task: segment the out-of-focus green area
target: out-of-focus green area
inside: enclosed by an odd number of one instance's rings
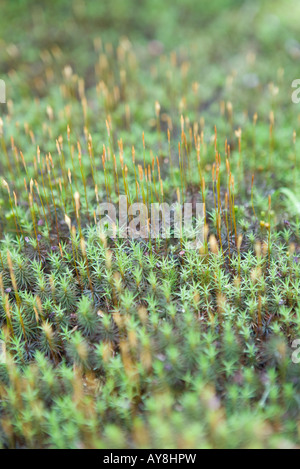
[[[167,0],[163,4],[157,0],[145,0],[141,2],[134,0],[116,0],[112,5],[109,1],[97,2],[81,0],[67,1],[63,0],[47,1],[42,4],[34,0],[16,0],[12,2],[1,0],[1,71],[2,75],[14,70],[20,74],[19,78],[32,88],[32,83],[28,81],[42,76],[48,59],[46,50],[52,57],[58,47],[62,53],[59,60],[54,61],[55,71],[59,73],[59,66],[71,64],[77,74],[88,76],[89,67],[94,65],[94,51],[93,40],[100,37],[105,41],[116,45],[121,37],[125,36],[132,42],[134,49],[144,54],[145,64],[151,62],[151,56],[145,53],[151,41],[161,41],[157,54],[186,47],[198,52],[199,79],[205,79],[216,66],[220,71],[243,67],[247,52],[257,53],[258,63],[263,69],[264,61],[266,77],[275,81],[278,67],[293,69],[299,59],[298,26],[295,20],[299,14],[299,2],[276,0],[271,4],[264,0],[213,0],[206,2],[189,0],[184,2]]]

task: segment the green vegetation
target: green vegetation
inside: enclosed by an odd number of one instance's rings
[[[0,105],[1,174],[0,201],[0,341],[0,447],[7,448],[289,448],[299,447],[300,365],[292,361],[292,342],[300,338],[300,280],[299,157],[300,105],[293,104],[291,82],[299,77],[300,44],[296,41],[300,8],[299,1],[255,1],[222,0],[198,1],[116,0],[112,3],[83,0],[40,1],[1,1],[0,73],[7,86],[7,105]],[[187,239],[127,239],[110,237],[99,228],[99,203],[107,201],[117,204],[121,194],[130,202],[205,203],[204,245],[196,250]]]

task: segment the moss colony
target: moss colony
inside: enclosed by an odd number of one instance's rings
[[[299,71],[300,46],[297,41],[299,2],[272,1],[272,12],[267,1],[221,1],[199,2],[115,0],[113,7],[109,2],[75,1],[48,1],[42,8],[37,1],[2,2],[0,22],[0,58],[2,79],[6,82],[7,104],[1,104],[0,273],[0,447],[9,448],[293,448],[299,445],[300,378],[296,340],[300,339],[299,186],[299,106],[292,103],[292,83]],[[154,239],[111,236],[99,227],[99,203],[117,204],[121,194],[131,203],[204,203],[204,244],[195,248],[185,236]]]

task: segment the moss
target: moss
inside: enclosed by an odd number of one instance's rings
[[[0,126],[2,183],[0,189],[0,336],[7,361],[0,364],[0,446],[23,448],[267,448],[298,447],[299,384],[296,341],[300,335],[299,308],[299,218],[298,107],[291,102],[291,83],[297,76],[296,16],[300,6],[295,3],[292,15],[282,0],[273,1],[271,15],[268,2],[238,1],[184,2],[145,2],[137,8],[136,0],[114,4],[76,1],[47,2],[44,10],[33,0],[26,2],[4,2],[0,20],[1,58],[7,86],[8,105],[2,105]],[[117,206],[121,194],[130,202],[159,203],[205,203],[204,226],[194,219],[194,237],[203,229],[203,245],[195,247],[186,233],[166,239],[125,238],[100,229],[99,203],[112,202]]]

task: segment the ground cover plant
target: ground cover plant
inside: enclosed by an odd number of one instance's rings
[[[299,444],[300,370],[299,366],[300,312],[299,253],[300,243],[299,160],[300,104],[292,103],[292,82],[299,77],[300,44],[297,39],[300,4],[295,1],[217,1],[127,1],[97,2],[79,0],[46,2],[42,8],[36,0],[0,3],[0,78],[6,82],[6,104],[0,104],[1,175],[0,194],[0,447],[7,448],[297,448]],[[114,237],[100,227],[99,205],[104,201],[117,205],[121,194],[131,203],[200,203],[204,204],[203,245],[195,247],[184,234],[178,238],[164,239]]]

